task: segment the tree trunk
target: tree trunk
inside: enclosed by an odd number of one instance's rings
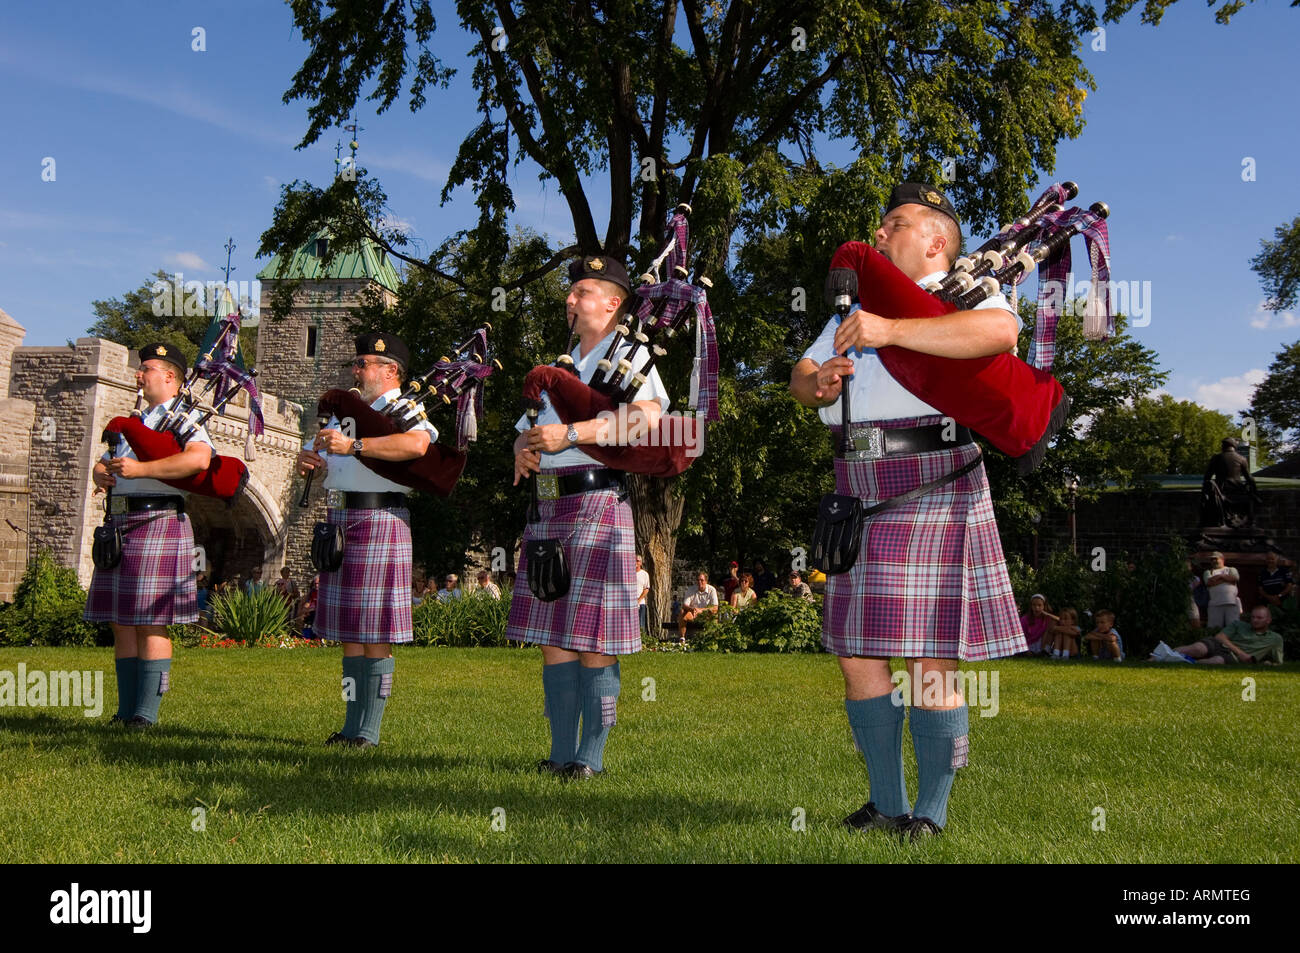
[[[673,493],[677,478],[661,478],[629,473],[627,479],[634,520],[637,551],[642,555],[644,566],[650,577],[650,590],[648,596],[648,629],[657,638],[661,633],[661,623],[669,620],[673,583],[672,570],[676,545],[676,531],[683,513],[684,499]]]

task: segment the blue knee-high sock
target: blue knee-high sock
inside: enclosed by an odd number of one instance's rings
[[[363,690],[359,697],[360,703],[360,716],[357,736],[368,740],[375,744],[379,743],[380,731],[386,703],[391,693],[395,663],[394,658],[363,658],[364,676],[361,682]]]
[[[156,723],[162,695],[169,690],[171,658],[162,659],[138,660],[138,675],[137,698],[133,715],[143,717],[151,723]]]
[[[918,795],[913,814],[917,817],[927,817],[941,828],[946,824],[947,803],[957,768],[965,766],[967,760],[969,724],[968,708],[964,703],[960,708],[941,710],[928,710],[912,707],[910,727],[918,766]]]
[[[119,699],[116,716],[123,721],[129,720],[134,714],[137,706],[138,698],[139,672],[139,657],[116,658],[115,664],[117,687]]]
[[[616,700],[620,693],[620,675],[619,662],[605,668],[580,668],[580,691],[582,703],[582,733],[575,760],[589,766],[595,771],[603,771],[603,755],[610,728],[616,723]]]
[[[343,686],[345,702],[345,721],[340,733],[346,738],[356,738],[359,731],[363,705],[362,700],[365,690],[365,658],[361,656],[344,656],[342,664],[343,676],[344,680],[351,679],[350,683],[344,682]]]
[[[905,714],[903,706],[895,703],[893,693],[868,699],[845,701],[845,708],[854,738],[866,762],[869,778],[869,798],[883,815],[894,817],[908,813],[909,809],[906,787],[904,781],[902,755],[902,733]]]
[[[551,727],[551,747],[549,760],[561,765],[574,761],[577,753],[579,718],[581,712],[579,694],[580,678],[579,673],[580,665],[578,661],[543,666],[542,674],[545,702],[545,712]]]

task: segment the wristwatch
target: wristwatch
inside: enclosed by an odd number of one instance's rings
[[[574,425],[570,423],[566,436],[570,446],[576,446],[579,441],[579,436]]]
[[[352,446],[352,450],[353,454],[357,459],[361,459],[363,446],[362,439],[358,438],[353,441]]]

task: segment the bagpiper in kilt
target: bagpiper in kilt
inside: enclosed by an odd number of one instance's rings
[[[109,525],[122,531],[121,561],[111,568],[95,568],[83,618],[112,624],[118,704],[111,721],[142,729],[157,723],[161,698],[170,689],[172,648],[165,626],[197,621],[193,528],[185,512],[186,493],[160,480],[190,477],[209,467],[213,448],[205,429],[199,427],[179,453],[153,460],[139,460],[125,437],[92,468],[96,492],[108,491]],[[180,391],[187,363],[179,350],[163,341],[140,348],[136,382],[144,406],[141,421],[149,429],[158,429]]]
[[[549,757],[537,763],[539,771],[573,779],[592,778],[604,769],[603,755],[610,728],[615,724],[620,682],[618,656],[641,650],[632,515],[618,471],[605,469],[578,447],[610,439],[607,420],[593,419],[564,424],[548,401],[533,426],[526,415],[517,424],[515,480],[534,479],[537,504],[524,533],[506,637],[542,646],[543,711],[552,731]],[[623,263],[609,256],[592,256],[575,261],[570,268],[571,285],[565,312],[578,342],[570,354],[581,380],[590,382],[612,339],[613,331],[631,293]],[[539,541],[559,541],[569,571],[568,592],[548,602],[536,597],[526,580]],[[667,393],[653,368],[633,402],[653,427],[668,404]],[[644,349],[632,362],[638,370],[648,357]]]
[[[412,642],[411,543],[410,516],[405,499],[409,488],[372,472],[361,460],[367,455],[392,460],[413,460],[423,456],[430,443],[438,438],[437,430],[425,419],[406,432],[357,439],[343,433],[339,419],[330,417],[298,456],[300,474],[326,466],[325,488],[329,494],[328,525],[343,527],[342,562],[334,569],[320,568],[315,631],[324,638],[343,642],[343,688],[345,715],[343,727],[329,736],[325,744],[369,749],[378,745],[387,702],[392,693],[395,668],[392,645]],[[401,394],[402,377],[409,362],[409,350],[398,337],[385,333],[368,333],[357,337],[352,372],[363,399],[378,411]]]
[[[838,656],[845,683],[845,706],[855,743],[867,763],[870,800],[843,820],[852,830],[885,829],[912,841],[940,833],[946,824],[948,800],[956,770],[967,763],[969,714],[955,677],[958,659],[982,660],[1015,654],[1026,649],[1002,553],[980,451],[968,432],[908,391],[889,375],[873,349],[890,346],[965,360],[1005,352],[1015,347],[1019,322],[1000,293],[971,310],[925,319],[868,313],[855,304],[842,319],[833,317],[796,365],[791,378],[791,393],[832,427],[841,422],[841,394],[847,377],[852,414],[850,442],[836,441],[836,492],[859,499],[863,507],[884,506],[865,517],[856,561],[846,573],[829,575],[823,617],[823,646]],[[961,248],[961,230],[948,197],[929,186],[906,182],[895,189],[875,237],[877,250],[921,286],[944,275]],[[892,681],[889,660],[896,655],[907,660],[911,729],[919,785],[914,808],[909,803],[903,775],[902,734],[905,712]]]

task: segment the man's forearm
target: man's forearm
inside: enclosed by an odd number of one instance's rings
[[[911,350],[936,356],[960,359],[969,359],[995,355],[1006,352],[1016,347],[1018,336],[1015,319],[1008,310],[990,309],[961,311],[938,317],[897,319],[890,322],[892,344]]]
[[[833,399],[818,399],[816,395],[818,389],[817,376],[820,365],[808,358],[804,358],[797,362],[792,372],[790,384],[790,390],[795,399],[804,406],[816,409],[832,404],[838,397],[838,391]]]
[[[404,433],[396,433],[391,435],[362,438],[363,447],[362,456],[374,459],[390,461],[400,461],[416,459],[424,455],[431,441],[427,431],[412,431]]]

